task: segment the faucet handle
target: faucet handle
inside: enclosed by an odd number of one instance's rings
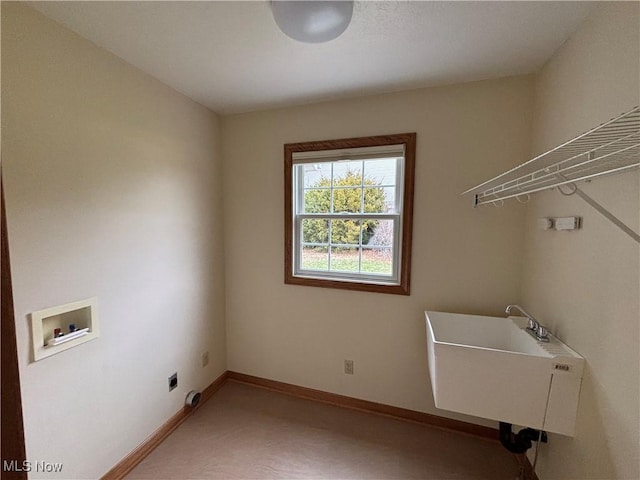
[[[537,321],[530,317],[526,317],[528,318],[528,322],[527,329],[529,330],[537,333],[540,327]]]
[[[549,332],[547,328],[541,325],[538,325],[538,327],[536,331],[536,335],[539,340],[547,340],[548,342],[548,338]]]

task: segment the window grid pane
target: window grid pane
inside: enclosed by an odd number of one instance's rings
[[[360,224],[359,238],[358,259],[358,273],[362,272],[362,251],[363,229],[363,225],[364,223],[361,219]],[[362,202],[361,205],[363,205]]]
[[[300,243],[300,270],[333,273],[348,273],[354,275],[389,277],[393,275],[393,247],[397,227],[399,223],[399,217],[391,219],[386,218],[381,220],[364,217],[360,217],[336,220],[330,215],[323,216],[311,219],[306,218],[302,219],[302,235]],[[369,227],[374,233],[367,237],[365,225]]]
[[[389,247],[385,247],[369,248],[365,247],[362,251],[363,265],[361,269],[361,272],[369,274],[382,275],[392,275],[393,271],[393,249]]]
[[[398,169],[396,165],[397,159],[377,159],[354,162],[328,162],[316,164],[297,164],[299,180],[298,185],[302,192],[297,191],[304,198],[304,203],[298,205],[297,212],[302,213],[337,213],[344,212],[355,213],[372,212],[383,213],[393,211],[398,211],[397,185],[399,180],[397,176]],[[355,164],[359,165],[357,169],[353,168]],[[359,201],[355,199],[356,195],[360,197]],[[342,165],[350,165],[349,169]]]
[[[357,247],[350,246],[346,248],[338,247],[330,247],[332,251],[332,260],[329,266],[329,270],[332,272],[348,272],[353,274],[360,273],[359,266],[360,249]]]
[[[301,248],[301,265],[304,270],[328,271],[329,264],[328,257],[328,248],[326,245],[321,247]]]
[[[367,278],[372,276],[397,277],[399,267],[393,263],[400,261],[394,254],[395,241],[399,241],[401,189],[397,186],[402,179],[400,158],[365,160],[354,162],[327,162],[319,164],[296,164],[296,215],[318,214],[295,222],[298,230],[295,235],[298,271],[311,271],[330,277],[334,274]],[[380,214],[383,218],[362,216],[365,214]],[[319,227],[322,223],[326,224],[324,235]],[[316,227],[315,234],[311,235],[312,226]],[[333,215],[340,217],[334,220]]]
[[[329,244],[328,253],[328,268],[330,269],[332,259],[331,258],[332,251],[331,247],[332,231],[332,222],[333,221],[329,220],[328,225],[328,240]]]

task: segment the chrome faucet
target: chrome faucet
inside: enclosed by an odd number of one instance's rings
[[[540,323],[529,313],[524,309],[518,305],[507,305],[505,312],[507,315],[511,314],[511,310],[515,308],[521,312],[528,320],[527,329],[531,331],[535,332],[540,328]]]
[[[510,314],[512,309],[516,309],[520,311],[528,320],[528,324],[526,328],[528,332],[534,336],[539,341],[548,342],[549,340],[548,336],[549,332],[547,328],[543,326],[529,313],[523,308],[518,305],[507,305],[505,312],[508,316]]]

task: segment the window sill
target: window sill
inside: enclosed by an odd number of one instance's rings
[[[291,274],[285,276],[285,284],[304,286],[320,287],[325,288],[333,288],[357,291],[403,295],[410,295],[408,281],[404,284],[369,283],[354,281],[348,281],[332,279],[324,279],[299,276],[295,276]]]

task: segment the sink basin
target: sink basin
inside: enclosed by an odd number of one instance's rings
[[[573,436],[579,395],[585,359],[551,335],[548,343],[538,341],[526,331],[526,318],[518,317],[496,317],[427,311],[426,315],[429,370],[436,407],[452,411]]]

